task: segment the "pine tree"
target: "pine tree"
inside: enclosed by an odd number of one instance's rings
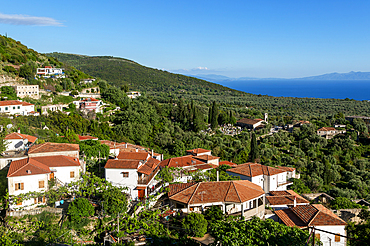
[[[251,148],[249,156],[250,156],[250,160],[251,162],[255,162],[255,161],[258,157],[258,149],[256,137],[255,133],[253,131],[252,135],[251,144]]]

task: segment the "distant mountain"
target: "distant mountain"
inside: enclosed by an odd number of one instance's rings
[[[356,72],[352,71],[348,73],[330,73],[316,76],[312,76],[299,78],[285,79],[287,78],[263,78],[245,77],[233,78],[221,75],[213,74],[205,74],[193,75],[189,75],[197,78],[206,80],[214,82],[240,81],[251,80],[370,80],[370,72]]]
[[[315,76],[306,77],[302,78],[298,78],[296,79],[303,80],[370,80],[370,72],[356,72],[352,71],[348,73],[332,73]]]

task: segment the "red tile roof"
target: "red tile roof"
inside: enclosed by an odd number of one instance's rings
[[[79,141],[92,140],[98,140],[98,138],[97,137],[89,136],[84,136],[78,135]]]
[[[270,205],[294,205],[294,200],[296,197],[296,204],[304,204],[308,205],[309,203],[309,201],[300,196],[288,195],[286,196],[266,196],[266,198]]]
[[[317,130],[320,131],[334,131],[337,129],[333,127],[323,127]]]
[[[106,164],[105,167],[106,168],[123,169],[137,169],[140,164],[140,161],[138,160],[123,160],[109,159]]]
[[[6,101],[0,101],[0,106],[6,106],[17,105],[28,106],[33,105],[33,104],[25,102],[23,102],[16,100],[8,100]]]
[[[138,172],[148,175],[150,175],[155,169],[159,164],[159,161],[153,158],[149,158],[149,160],[143,165],[138,169]]]
[[[240,123],[249,125],[253,125],[262,121],[264,120],[260,119],[250,119],[245,118],[238,120],[237,123]]]
[[[117,159],[124,160],[146,160],[150,157],[149,156],[148,152],[120,152],[118,156],[117,155]]]
[[[286,171],[282,170],[272,167],[259,164],[255,163],[244,163],[246,164],[241,164],[234,168],[228,169],[227,172],[232,172],[238,174],[244,175],[245,176],[252,177],[261,175],[265,175],[270,176],[285,172]]]
[[[11,133],[7,135],[6,134],[5,140],[22,139],[28,139],[29,142],[34,143],[37,139],[38,138],[30,135],[28,135],[15,132],[14,132],[12,133]]]
[[[211,152],[211,150],[204,149],[200,148],[195,148],[197,149],[187,150],[186,152],[193,155],[203,154],[206,153]]]
[[[236,167],[239,165],[237,164],[232,162],[226,161],[223,161],[219,162],[219,165],[227,165],[231,167]]]
[[[347,223],[336,215],[330,210],[326,208],[320,204],[314,204],[312,205],[299,205],[295,207],[287,209],[275,211],[276,215],[281,219],[283,223],[289,226],[307,227],[308,226],[317,226],[340,225],[346,225]]]
[[[75,151],[79,151],[79,145],[77,144],[60,143],[56,143],[46,142],[46,143],[35,145],[34,145],[28,150],[28,154],[38,153],[51,152],[58,152]]]
[[[195,156],[192,158],[204,161],[214,160],[216,159],[220,159],[220,157],[213,156],[209,155],[203,155],[199,156]]]
[[[194,183],[193,185],[176,184],[170,185],[169,197],[170,199],[186,204],[198,204],[202,203],[223,202],[230,202],[241,203],[258,197],[264,195],[264,192],[261,187],[248,181],[244,180],[240,180],[236,181],[207,182]]]
[[[189,155],[188,156],[176,157],[167,159],[162,161],[160,164],[161,167],[167,166],[168,167],[179,167],[192,166],[197,165],[204,164],[204,162],[200,160],[194,159],[193,156]]]
[[[39,174],[50,173],[50,167],[55,167],[76,166],[80,166],[79,160],[76,158],[65,156],[60,155],[58,156],[31,157],[24,159],[11,162],[8,173],[7,177],[22,176],[32,175]],[[31,170],[28,174],[27,170]]]
[[[100,101],[94,98],[87,98],[82,100],[83,101]]]
[[[296,170],[296,169],[292,167],[282,166],[278,166],[274,167],[288,172],[292,172]]]

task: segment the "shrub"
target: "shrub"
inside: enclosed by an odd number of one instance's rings
[[[203,214],[193,213],[191,213],[185,217],[182,222],[182,225],[185,230],[186,230],[188,235],[198,237],[203,237],[207,231],[208,222],[207,221],[204,217]]]

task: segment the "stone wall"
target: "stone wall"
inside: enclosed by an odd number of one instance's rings
[[[355,222],[356,224],[362,221],[358,216],[358,215],[362,209],[341,209],[339,210],[332,210],[332,212],[333,212],[337,215],[342,219],[347,222],[352,221],[350,222]]]

